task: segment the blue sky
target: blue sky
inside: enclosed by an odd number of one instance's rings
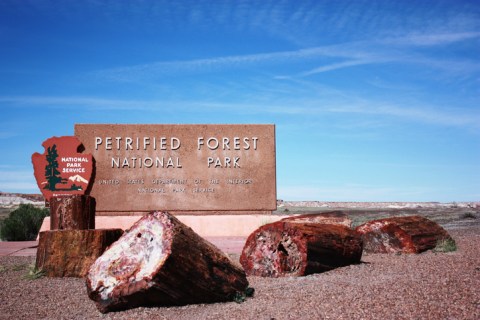
[[[92,1],[33,1],[1,0],[0,6],[0,191],[38,193],[30,158],[32,153],[44,151],[40,143],[52,136],[73,135],[74,123],[272,123],[276,125],[278,198],[288,200],[359,201],[480,201],[480,1],[269,1]]]

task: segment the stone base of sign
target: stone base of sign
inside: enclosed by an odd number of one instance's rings
[[[290,216],[284,215],[260,215],[204,215],[200,216],[196,215],[182,215],[176,216],[179,220],[191,228],[197,233],[203,237],[247,237],[255,230],[261,226],[270,223],[275,222]],[[95,223],[97,229],[118,228],[125,230],[130,228],[140,217],[139,215],[133,216],[115,216],[95,216]],[[50,230],[50,217],[46,217],[43,222],[40,231],[45,231]]]
[[[93,263],[105,250],[108,246],[120,238],[123,232],[121,229],[103,229],[99,230],[57,230],[40,232],[36,260],[36,268],[42,270],[50,277],[84,277]]]
[[[49,203],[50,207],[50,230],[80,230],[95,229],[95,199],[88,195],[62,195],[58,196],[52,196]]]
[[[177,216],[181,216],[190,215],[194,216],[225,215],[271,215],[273,211],[265,210],[257,210],[255,211],[167,211],[171,214]],[[107,211],[96,211],[96,216],[142,216],[150,212],[129,212]]]

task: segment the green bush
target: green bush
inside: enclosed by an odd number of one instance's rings
[[[6,219],[0,222],[0,238],[5,241],[28,241],[35,240],[44,218],[49,215],[49,210],[45,208],[41,209],[29,204],[21,204],[19,208],[11,212]]]
[[[445,238],[447,239],[442,239],[438,241],[437,242],[436,247],[432,250],[435,252],[443,252],[443,253],[456,251],[458,249],[454,240],[450,238]]]
[[[460,217],[462,219],[477,219],[477,217],[474,213],[470,212],[465,212],[467,213],[463,213]]]

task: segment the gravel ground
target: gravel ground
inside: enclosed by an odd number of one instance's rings
[[[464,319],[480,319],[480,227],[474,227],[449,230],[457,243],[458,251],[450,253],[438,253],[428,252],[418,255],[389,255],[371,254],[362,256],[362,264],[349,266],[324,273],[300,278],[286,278],[274,279],[249,277],[250,285],[256,289],[255,296],[240,304],[233,302],[228,303],[204,304],[165,308],[140,308],[103,315],[98,312],[94,304],[87,296],[84,280],[73,278],[44,278],[29,280],[24,278],[35,257],[0,257],[0,319],[187,319]]]

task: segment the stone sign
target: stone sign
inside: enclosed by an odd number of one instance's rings
[[[87,190],[92,176],[93,166],[92,155],[77,152],[81,142],[75,136],[64,136],[62,137],[53,137],[44,141],[42,145],[45,149],[43,154],[35,153],[32,156],[32,162],[34,169],[34,174],[39,188],[48,202],[52,196],[85,194]]]
[[[96,169],[95,178],[91,193],[97,202],[97,215],[106,214],[130,213],[158,210],[167,210],[175,212],[210,211],[270,211],[276,209],[276,178],[275,129],[274,125],[129,125],[107,124],[76,124],[75,134],[82,142],[86,151],[93,154]]]

